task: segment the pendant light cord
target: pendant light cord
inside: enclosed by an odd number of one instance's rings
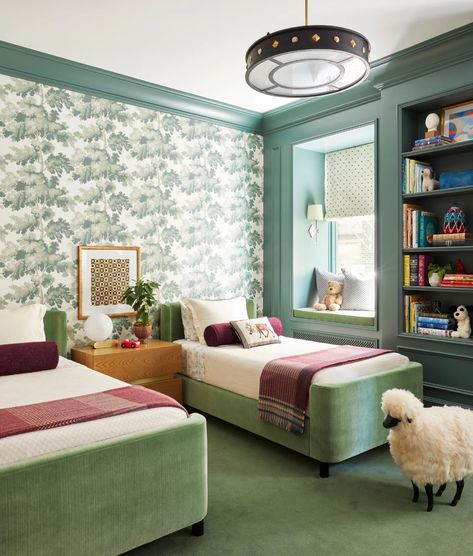
[[[305,0],[305,26],[308,26],[308,0]]]

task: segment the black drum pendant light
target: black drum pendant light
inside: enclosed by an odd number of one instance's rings
[[[308,25],[308,0],[305,0],[305,26],[294,27],[268,34],[251,45],[246,54],[246,80],[250,87],[265,94],[283,97],[314,97],[333,93],[353,87],[366,79],[370,69],[368,60],[370,49],[370,43],[363,35],[348,29],[331,26],[316,26]]]

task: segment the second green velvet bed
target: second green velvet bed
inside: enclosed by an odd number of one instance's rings
[[[410,390],[417,396],[422,397],[423,379],[422,365],[411,362],[406,368],[390,370],[343,383],[330,385],[312,385],[310,392],[309,409],[303,436],[296,436],[258,418],[257,401],[205,383],[183,375],[184,402],[189,406],[224,420],[317,460],[321,463],[321,476],[328,476],[328,464],[340,462],[386,443],[387,433],[382,424],[384,417],[380,407],[381,394],[389,388],[402,388]],[[169,303],[161,306],[160,324],[161,338],[170,341],[184,338],[179,303]],[[250,299],[247,304],[249,318],[255,317],[255,305]]]

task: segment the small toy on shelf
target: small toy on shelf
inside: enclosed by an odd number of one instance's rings
[[[317,311],[323,311],[327,310],[334,311],[338,311],[341,307],[343,299],[342,294],[343,287],[343,283],[335,281],[327,281],[327,292],[322,301],[322,303],[318,303],[314,304],[314,309]]]
[[[121,346],[122,348],[131,349],[139,348],[140,346],[140,341],[138,340],[124,339],[121,342]]]
[[[467,309],[463,304],[457,307],[454,313],[454,317],[457,322],[457,330],[451,332],[451,337],[456,338],[461,338],[468,339],[471,334],[471,328],[469,314]]]
[[[422,173],[422,191],[425,192],[432,191],[439,188],[439,181],[434,178],[434,174],[432,169],[429,167],[423,169],[421,173]]]

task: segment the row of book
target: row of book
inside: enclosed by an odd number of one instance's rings
[[[428,247],[433,245],[433,237],[437,229],[437,219],[434,213],[422,210],[422,206],[406,203],[403,206],[403,248],[409,248]]]
[[[431,255],[421,254],[407,254],[403,256],[403,282],[404,286],[425,286],[429,285],[427,272],[429,264],[433,261],[433,257]]]
[[[415,140],[413,149],[414,151],[443,145],[447,145],[453,142],[451,138],[444,136],[440,135],[429,138],[424,138]]]
[[[451,331],[455,329],[455,320],[448,314],[439,312],[439,301],[428,301],[425,297],[418,295],[406,295],[404,298],[404,331],[408,333],[441,336],[446,337],[450,336]]]
[[[473,274],[445,274],[442,280],[440,285],[444,287],[467,288],[473,288]]]
[[[449,246],[462,245],[473,244],[473,234],[471,233],[462,232],[462,233],[437,234],[433,234],[432,239],[432,246]]]
[[[422,173],[424,169],[429,169],[433,170],[430,164],[412,159],[405,158],[402,169],[402,193],[409,194],[422,192],[422,179],[423,177]]]

